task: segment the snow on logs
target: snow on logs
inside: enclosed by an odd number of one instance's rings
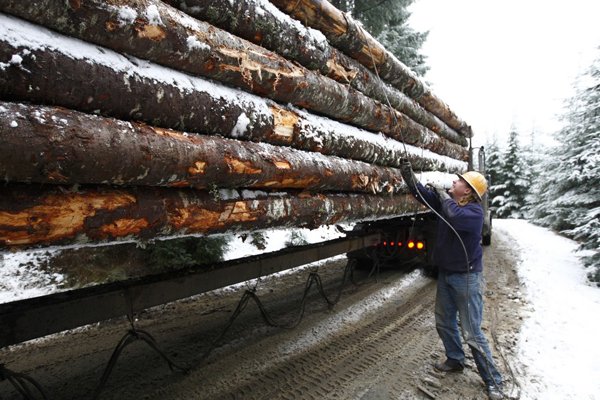
[[[307,25],[322,32],[333,45],[371,70],[376,71],[384,80],[408,95],[455,130],[468,137],[472,136],[472,128],[463,121],[440,99],[405,65],[386,49],[357,23],[352,17],[339,10],[326,0],[269,0],[275,5],[282,10]]]
[[[226,0],[213,0],[208,2],[203,0],[165,0],[165,2],[179,8],[193,17],[210,23],[236,35],[275,52],[299,63],[310,70],[317,71],[341,83],[347,84],[368,96],[385,104],[389,103],[396,109],[420,124],[455,143],[467,146],[466,139],[401,91],[389,85],[384,84],[367,68],[330,45],[321,32],[305,27],[287,14],[283,13],[267,0],[240,0],[233,2]]]
[[[368,130],[383,133],[395,139],[410,143],[427,143],[433,140],[448,141],[394,109],[380,103],[355,90],[292,62],[285,58],[202,21],[198,21],[158,0],[121,0],[108,3],[102,0],[91,0],[84,2],[65,2],[61,0],[42,0],[26,2],[6,0],[0,3],[1,10],[69,35],[168,67],[215,80],[285,104],[289,103]]]
[[[278,146],[227,139],[221,137],[189,134],[150,126],[134,122],[126,122],[105,118],[61,108],[0,102],[0,174],[6,181],[66,184],[96,184],[189,187],[200,189],[223,188],[297,189],[319,191],[382,193],[397,193],[403,186],[400,170]]]
[[[13,18],[0,16],[0,59],[9,59],[16,53],[20,59],[19,64],[6,67],[0,77],[0,96],[6,99],[52,104],[122,119],[135,119],[161,127],[271,143],[389,166],[396,166],[404,148],[395,140],[383,141],[373,134],[351,126],[330,123],[328,119],[237,90],[228,89],[222,85],[137,59],[128,58],[111,51],[57,34]],[[467,149],[431,134],[412,144],[460,160],[466,160]],[[419,169],[451,170],[433,159],[441,159],[426,152],[423,157],[428,165],[414,165]]]
[[[250,231],[273,227],[315,227],[328,224],[395,217],[424,210],[406,193],[398,171],[399,159],[408,155],[417,170],[462,172],[468,155],[464,138],[395,89],[380,84],[368,86],[375,77],[363,67],[324,43],[326,53],[335,54],[328,67],[337,70],[326,77],[323,68],[305,67],[155,0],[77,1],[42,0],[30,2],[2,0],[0,10],[35,23],[0,14],[0,173],[6,182],[0,197],[0,247],[68,244],[237,231]],[[391,108],[376,101],[391,94],[396,96]],[[351,76],[357,91],[343,84]],[[302,27],[285,17],[300,33]]]

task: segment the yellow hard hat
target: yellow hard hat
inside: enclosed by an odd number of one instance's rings
[[[488,184],[485,178],[481,173],[474,171],[469,171],[463,174],[457,174],[460,178],[467,182],[469,186],[475,193],[480,201],[487,190]]]

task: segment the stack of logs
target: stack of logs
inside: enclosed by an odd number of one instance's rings
[[[453,173],[465,170],[470,129],[408,69],[351,19],[323,0],[111,0],[0,0],[0,175],[4,180],[0,196],[0,247],[55,245],[261,229],[272,227],[312,227],[343,222],[388,218],[422,211],[408,193],[397,168],[401,157],[408,157],[417,170]]]

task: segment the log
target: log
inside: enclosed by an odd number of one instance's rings
[[[0,10],[32,21],[89,42],[103,46],[195,75],[207,77],[283,103],[289,103],[374,132],[381,132],[395,139],[410,143],[426,143],[438,135],[394,109],[373,100],[355,90],[304,68],[262,48],[203,22],[195,20],[178,10],[172,8],[157,0],[121,0],[108,3],[100,0],[91,0],[84,2],[65,2],[61,0],[39,0],[26,3],[14,0],[6,0],[0,3]]]
[[[307,28],[279,10],[266,0],[240,0],[233,2],[226,0],[215,0],[208,2],[201,0],[162,0],[166,3],[178,8],[197,19],[202,20],[299,63],[310,70],[317,71],[324,75],[341,83],[348,84],[355,89],[384,104],[390,103],[393,107],[418,123],[453,142],[467,147],[466,139],[405,94],[393,87],[383,83],[380,79],[363,65],[342,53],[330,45],[320,32]]]
[[[296,189],[319,191],[383,193],[399,192],[403,187],[399,170],[289,148],[201,135],[190,135],[180,132],[86,114],[62,108],[0,102],[0,175],[6,182],[24,182],[74,184],[96,184],[192,187],[199,189],[225,188]]]
[[[333,45],[368,68],[377,73],[384,80],[408,95],[455,130],[467,137],[472,137],[472,128],[460,118],[440,99],[405,65],[386,49],[357,23],[351,16],[339,10],[326,0],[271,0],[271,2],[283,11],[300,21],[305,25],[321,31]]]
[[[398,160],[406,155],[403,144],[348,125],[342,124],[240,91],[227,88],[219,84],[155,65],[133,58],[126,58],[113,52],[54,33],[21,20],[0,15],[0,60],[11,60],[15,55],[20,62],[9,64],[0,72],[0,99],[57,105],[90,113],[94,113],[125,120],[135,119],[159,127],[270,143],[393,167],[399,165]],[[465,169],[464,163],[453,160],[467,160],[467,150],[455,144],[432,137],[431,142],[420,144],[452,158],[445,157],[407,145],[406,149],[416,169],[458,172]]]
[[[368,195],[318,194],[314,195],[306,193],[269,195],[265,193],[247,192],[243,197],[235,192],[216,198],[214,194],[193,190],[138,187],[117,189],[106,186],[68,188],[57,185],[42,186],[18,184],[4,185],[0,201],[0,248],[5,248],[109,242],[120,240],[143,240],[162,237],[229,232],[244,232],[272,228],[301,227],[314,228],[324,225],[394,217],[424,210],[411,195],[382,196]]]

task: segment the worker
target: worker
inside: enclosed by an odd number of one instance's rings
[[[424,186],[416,179],[409,160],[401,160],[401,173],[411,193],[422,203],[431,207],[448,222],[439,221],[438,225],[434,259],[439,269],[435,310],[436,329],[445,348],[446,361],[434,364],[434,368],[443,372],[461,372],[465,365],[465,356],[458,327],[460,323],[463,338],[470,348],[479,373],[487,388],[488,397],[493,400],[503,399],[502,378],[492,358],[488,342],[481,330],[483,307],[482,287],[483,251],[481,245],[482,231],[484,216],[481,200],[487,189],[486,179],[479,172],[471,171],[459,175],[448,192],[442,187]],[[448,224],[452,226],[456,232],[451,229]]]

